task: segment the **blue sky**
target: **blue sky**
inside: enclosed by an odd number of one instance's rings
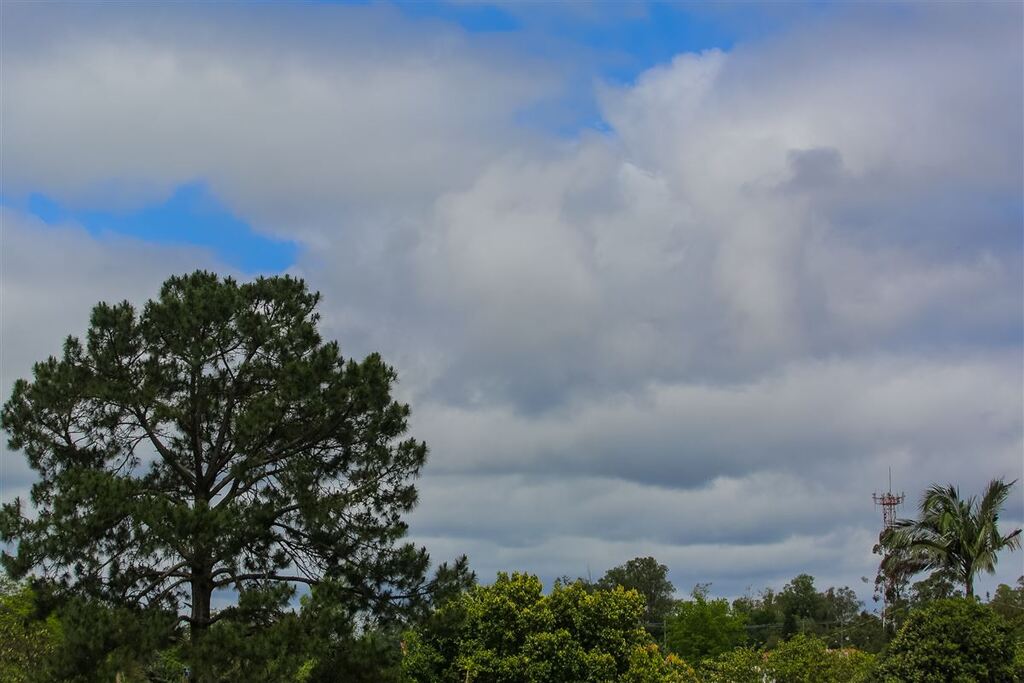
[[[226,264],[250,274],[282,272],[294,263],[298,247],[295,242],[270,238],[254,232],[250,225],[233,214],[216,200],[200,181],[179,186],[165,201],[126,211],[96,210],[75,210],[40,193],[31,193],[21,206],[5,200],[2,205],[19,208],[51,225],[78,224],[99,240],[114,233],[157,244],[194,245],[211,251]]]

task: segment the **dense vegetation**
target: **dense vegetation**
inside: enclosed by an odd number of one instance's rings
[[[1,416],[13,450],[23,452],[38,476],[28,509],[19,499],[5,504],[0,515],[4,573],[0,580],[0,681],[231,681],[502,682],[621,681],[638,683],[1024,680],[1024,576],[1015,587],[1001,585],[985,604],[974,595],[974,577],[993,570],[999,553],[1020,547],[1020,531],[1000,532],[997,519],[1012,485],[996,479],[980,498],[962,498],[954,486],[932,487],[923,498],[920,514],[880,538],[881,565],[877,585],[886,598],[886,628],[849,587],[820,588],[804,573],[780,588],[729,600],[713,597],[710,584],[695,585],[688,599],[677,600],[667,567],[651,557],[633,558],[594,581],[564,577],[547,588],[532,574],[500,574],[492,585],[478,585],[465,557],[433,570],[425,550],[403,542],[406,514],[416,502],[415,480],[426,460],[427,444],[405,437],[409,408],[390,398],[396,373],[375,354],[360,362],[342,359],[338,345],[318,336],[317,296],[293,278],[269,278],[245,284],[200,272],[170,279],[140,313],[127,303],[95,306],[85,343],[68,337],[62,356],[35,364],[32,381],[18,380]]]

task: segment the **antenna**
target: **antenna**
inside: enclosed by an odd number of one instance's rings
[[[889,483],[888,490],[883,493],[873,493],[873,500],[875,505],[882,507],[883,525],[883,531],[892,529],[895,525],[897,508],[902,505],[905,499],[904,493],[895,494],[892,490],[892,484],[891,467],[889,467]]]
[[[897,494],[892,491],[891,465],[888,470],[888,477],[889,481],[888,488],[884,493],[873,493],[873,500],[876,506],[882,507],[883,529],[880,537],[896,526],[896,511],[903,503],[906,495],[902,492]],[[886,595],[892,592],[895,586],[895,578],[887,576],[882,595],[882,622],[884,630],[886,619]],[[881,553],[886,553],[884,546]]]

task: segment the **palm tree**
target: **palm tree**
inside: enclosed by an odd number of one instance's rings
[[[974,597],[974,578],[979,571],[994,573],[998,551],[1013,550],[1021,547],[1021,530],[1017,529],[1004,536],[1000,534],[997,525],[999,514],[1015,481],[1008,483],[997,479],[990,482],[981,500],[973,496],[962,500],[957,487],[932,485],[920,501],[920,520],[898,520],[894,528],[883,534],[882,545],[886,552],[880,569],[890,575],[907,575],[926,570],[947,569],[964,585],[968,597]]]

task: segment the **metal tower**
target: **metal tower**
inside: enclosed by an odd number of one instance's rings
[[[889,486],[887,491],[883,493],[874,493],[873,496],[874,503],[882,508],[883,524],[883,531],[894,528],[896,519],[896,510],[905,501],[905,494],[901,492],[897,494],[892,491],[891,466],[889,469]]]
[[[872,497],[875,505],[882,507],[883,529],[880,535],[880,540],[888,530],[895,528],[897,508],[905,501],[905,494],[901,492],[897,494],[892,491],[891,466],[889,472],[889,487],[884,493],[874,493]],[[882,593],[882,623],[884,631],[886,621],[886,595],[891,592],[894,584],[894,577],[887,577]],[[885,555],[886,550],[883,545],[881,552]]]

